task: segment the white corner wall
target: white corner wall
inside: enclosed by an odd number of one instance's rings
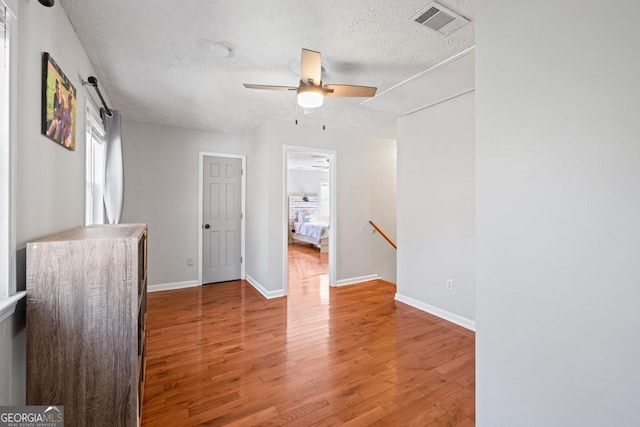
[[[267,212],[268,206],[269,185],[268,156],[268,144],[260,142],[266,140],[265,130],[262,126],[255,129],[250,135],[249,154],[247,158],[247,173],[246,228],[247,238],[246,255],[247,259],[246,268],[246,277],[254,286],[268,283],[268,255],[266,251],[269,243],[269,236],[270,232]],[[280,290],[274,286],[275,291]]]
[[[395,282],[395,252],[377,248],[388,244],[372,234],[368,221],[373,219],[391,236],[395,239],[395,199],[395,141],[381,138],[374,138],[360,134],[327,130],[312,126],[300,125],[288,121],[266,123],[252,134],[252,160],[248,161],[248,191],[249,199],[259,198],[264,201],[259,212],[248,210],[247,223],[252,247],[248,252],[247,275],[253,278],[268,292],[276,294],[284,290],[283,264],[284,224],[285,223],[283,145],[290,145],[333,150],[337,151],[337,230],[338,234],[336,276],[338,281],[376,274],[391,282]],[[381,180],[390,183],[385,186],[376,186]]]
[[[195,285],[198,280],[198,182],[199,152],[211,152],[225,154],[247,155],[248,141],[247,137],[220,134],[137,122],[123,119],[123,141],[125,176],[125,196],[122,222],[136,222],[147,223],[149,228],[149,250],[148,257],[150,286],[163,285],[167,287]],[[187,266],[187,258],[194,259],[194,265]]]
[[[476,26],[477,166],[477,419],[478,427],[526,426],[638,426],[637,406],[640,401],[640,117],[640,49],[639,2],[613,1],[600,8],[591,3],[550,1],[520,2],[485,0],[478,3]],[[542,11],[550,11],[544,15],[546,32],[530,21]]]
[[[397,299],[469,328],[474,329],[475,313],[475,208],[474,106],[475,94],[472,92],[398,119],[398,268]],[[453,290],[447,289],[447,279],[453,280]]]
[[[397,141],[391,141],[391,143],[380,143],[375,150],[369,150],[368,157],[370,172],[368,183],[372,189],[370,206],[371,212],[371,218],[388,236],[397,245]],[[370,256],[375,266],[374,273],[384,280],[395,284],[397,280],[397,252],[379,233],[374,233],[369,229],[372,239]]]

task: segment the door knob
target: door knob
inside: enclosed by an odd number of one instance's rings
[[[210,227],[210,225],[209,224],[205,224],[204,227],[205,229],[209,229]]]

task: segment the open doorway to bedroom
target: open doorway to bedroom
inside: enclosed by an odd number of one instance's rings
[[[285,243],[286,249],[284,258],[285,262],[286,292],[290,296],[299,293],[317,293],[320,298],[329,298],[329,287],[335,283],[335,211],[335,152],[331,151],[298,147],[285,147]]]

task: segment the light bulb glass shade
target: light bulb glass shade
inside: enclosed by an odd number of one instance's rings
[[[298,105],[304,108],[315,108],[320,107],[323,103],[324,96],[322,92],[317,90],[311,89],[305,90],[299,90],[297,94],[297,99]]]

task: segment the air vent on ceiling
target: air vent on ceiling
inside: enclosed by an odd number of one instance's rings
[[[424,26],[440,33],[446,36],[457,30],[470,22],[468,19],[463,16],[452,11],[436,2],[432,2],[412,18],[412,20]]]

